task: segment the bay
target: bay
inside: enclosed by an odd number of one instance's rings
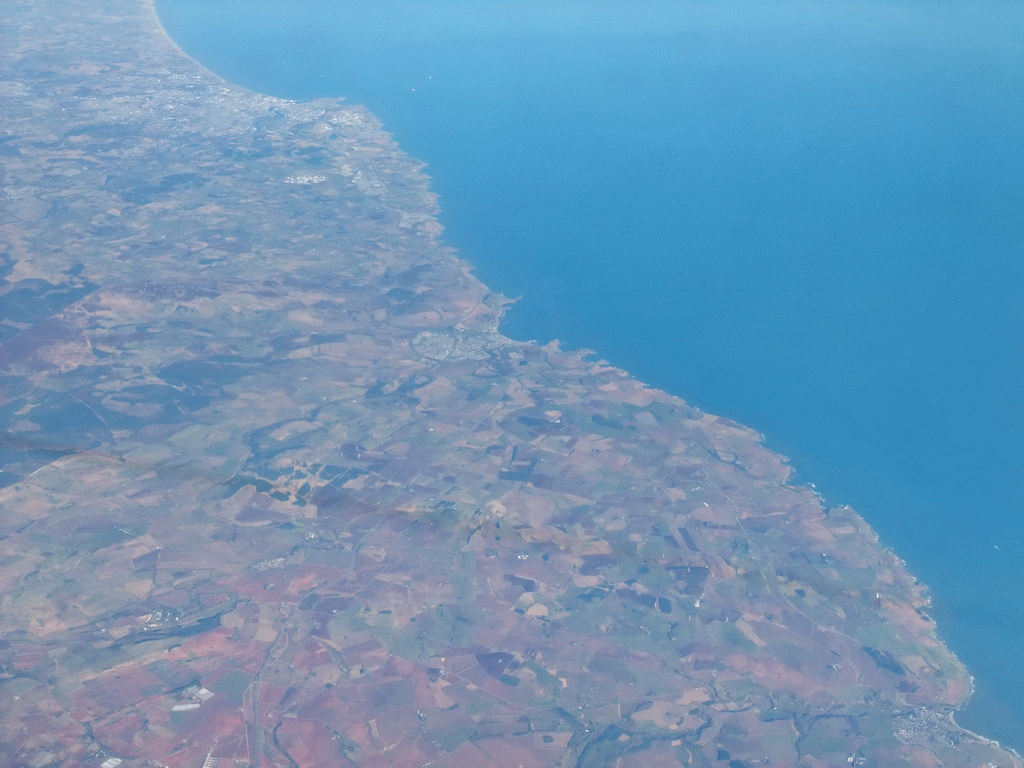
[[[157,0],[161,21],[183,50],[229,81],[287,99],[341,95],[374,111],[409,154],[426,161],[441,199],[446,236],[490,287],[521,299],[506,318],[505,333],[583,347],[700,407],[756,427],[830,503],[852,504],[932,589],[941,632],[977,677],[977,693],[959,722],[1024,750],[1024,597],[1020,574],[1024,568],[1024,159],[1024,8],[1001,2],[750,2],[507,0]]]

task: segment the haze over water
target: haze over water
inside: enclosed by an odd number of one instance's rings
[[[753,426],[833,503],[851,503],[932,589],[941,632],[977,677],[978,693],[959,723],[1024,749],[1024,450],[1024,8],[1014,3],[946,3],[565,2],[561,0],[376,0],[158,0],[161,21],[184,49],[222,77],[257,91],[293,99],[341,95],[374,111],[410,155],[427,161],[443,207],[446,237],[494,290],[523,298],[506,318],[505,333],[587,349],[704,409]]]

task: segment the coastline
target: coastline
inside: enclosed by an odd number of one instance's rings
[[[249,90],[236,84],[228,82],[181,49],[164,27],[156,9],[156,0],[143,0],[151,15],[159,36],[182,57],[207,76],[228,86],[243,91]],[[970,730],[957,723],[955,719],[956,713],[967,705],[975,691],[974,676],[963,666],[963,674],[969,685],[969,690],[962,700],[956,704],[948,714],[949,720],[956,729],[983,744],[988,744],[1010,751],[1024,766],[1024,756],[1012,748],[1003,746],[997,741]],[[920,587],[915,605],[918,609],[927,610],[931,604],[931,598],[927,595],[928,587],[913,575],[904,559],[895,554],[901,568],[905,570]],[[378,130],[393,141],[393,137],[383,129],[378,118],[361,105],[348,103],[344,96],[331,99],[318,99],[317,101],[334,101],[363,110],[372,119],[376,121]],[[940,629],[936,625],[933,638],[950,657],[957,658],[942,636]],[[813,482],[808,481],[795,486],[808,489],[825,508],[824,498],[814,487]],[[584,349],[569,352],[582,358],[598,355],[599,352]],[[471,274],[473,268],[452,249],[451,253]],[[285,104],[298,102],[249,91],[254,95],[266,98],[273,98]],[[421,169],[426,166],[426,162],[409,158],[411,163]],[[869,530],[873,530],[869,522],[854,510],[857,516]],[[760,443],[764,443],[764,435],[756,434],[754,439]],[[624,377],[633,378],[629,372],[616,368]],[[790,464],[789,457],[778,454],[784,464]],[[521,343],[504,336],[508,343],[516,344]],[[600,359],[598,364],[608,367],[608,363]],[[488,291],[487,286],[480,283],[483,290]],[[559,342],[555,340],[553,344],[557,347]],[[496,319],[500,322],[500,312]],[[500,329],[496,325],[495,329],[500,333]],[[667,393],[674,397],[683,397]]]
[[[433,308],[424,312],[425,316],[435,312],[441,319],[440,328],[454,328],[451,338],[455,339],[441,359],[462,364],[465,360],[457,360],[452,351],[457,348],[467,355],[466,360],[479,360],[506,355],[519,355],[524,362],[542,356],[549,357],[556,371],[578,375],[581,379],[591,377],[612,394],[611,399],[621,396],[637,403],[653,403],[668,404],[685,414],[687,428],[699,429],[720,456],[733,457],[722,462],[727,465],[738,466],[742,462],[744,472],[751,471],[756,478],[768,478],[802,498],[804,494],[817,495],[798,486],[786,486],[787,466],[784,458],[769,452],[759,445],[760,436],[745,428],[725,420],[689,409],[682,401],[664,393],[649,390],[641,383],[634,380],[625,372],[602,364],[585,361],[586,352],[562,352],[555,344],[543,348],[497,336],[494,332],[501,315],[502,303],[500,299],[487,299],[491,292],[471,274],[471,266],[457,257],[451,249],[438,243],[441,228],[431,212],[436,210],[437,202],[430,192],[420,163],[405,156],[389,136],[383,132],[378,121],[362,108],[346,104],[343,110],[339,107],[341,100],[321,100],[312,105],[265,97],[225,82],[189,57],[173,42],[161,25],[153,1],[145,0],[144,4],[152,15],[151,20],[163,42],[187,60],[206,78],[238,93],[248,93],[251,98],[265,99],[267,104],[293,106],[300,111],[315,107],[310,114],[317,112],[309,120],[303,119],[304,123],[316,124],[323,114],[332,115],[337,122],[328,125],[346,125],[347,116],[359,114],[367,125],[357,129],[366,134],[352,134],[358,137],[373,134],[377,146],[390,145],[381,152],[391,153],[392,161],[401,166],[394,176],[403,176],[407,182],[414,175],[408,198],[418,200],[408,219],[400,219],[395,226],[396,237],[401,237],[401,247],[410,250],[394,263],[416,269],[430,259],[435,259],[437,265],[458,276],[462,282],[453,290],[455,297],[450,308]],[[881,561],[899,582],[912,607],[920,608],[927,605],[923,586],[915,585],[903,562],[890,553],[882,555]],[[424,317],[414,316],[410,318],[396,315],[397,319],[389,318],[397,330],[389,331],[397,338],[424,339],[424,334],[435,333],[428,340],[437,340],[437,333]],[[370,179],[358,190],[367,196],[382,195],[381,188],[387,189],[391,195],[389,184],[398,189],[398,183],[389,176],[385,179],[385,170],[368,165],[365,170],[353,171],[349,178],[358,179],[361,172],[367,177],[373,172],[376,180]],[[875,547],[881,548],[867,523],[855,513],[849,512],[855,536],[872,539]],[[525,425],[535,429],[559,431],[532,411],[528,415],[520,417],[530,420]],[[939,644],[943,650],[938,656],[954,658],[941,639],[935,626],[932,622],[930,632],[917,636],[927,638]],[[314,183],[302,175],[287,176],[292,185],[303,190]],[[380,278],[382,271],[378,265],[370,264],[360,275],[362,279]],[[304,263],[295,274],[308,278],[315,266],[316,260],[311,253],[308,266]],[[495,336],[480,337],[481,349],[472,348],[467,340],[471,332],[482,334],[491,333]],[[265,263],[254,271],[257,276],[272,275],[275,269]],[[610,429],[604,422],[618,423],[613,411],[611,416],[600,415],[604,421],[593,422]],[[304,310],[288,305],[289,319],[298,318]],[[396,370],[413,367],[411,363],[399,357],[395,363]],[[513,451],[511,469],[501,470],[514,473],[526,471],[516,465]],[[754,516],[746,509],[742,515],[737,507],[736,520],[745,519],[743,515]],[[400,292],[392,295],[398,296],[397,302],[413,300]],[[156,295],[161,296],[178,289],[162,288]],[[714,472],[734,472],[735,469],[715,467]],[[509,511],[502,512],[495,507],[496,515],[509,514],[513,520],[516,516]],[[167,274],[173,274],[175,264],[167,263]],[[569,548],[574,545],[561,540],[558,547]],[[711,519],[706,522],[716,525],[726,525],[719,520]],[[238,275],[238,270],[233,268],[227,275]],[[586,387],[577,391],[585,394],[591,392]],[[720,493],[736,507],[729,495]],[[816,518],[808,512],[808,520],[813,522]],[[962,670],[967,682],[972,679]],[[984,738],[971,733],[981,742]],[[343,343],[337,340],[324,344]],[[961,731],[970,734],[967,730],[956,726]],[[353,351],[346,347],[346,355]],[[397,209],[399,204],[388,205]],[[950,721],[956,725],[951,713]],[[186,291],[182,296],[192,296]],[[198,300],[188,297],[189,302]],[[385,309],[391,306],[385,303]],[[723,573],[729,572],[723,567]]]

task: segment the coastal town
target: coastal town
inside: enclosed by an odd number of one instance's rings
[[[294,103],[247,92],[218,79],[173,47],[143,0],[69,0],[58,8],[24,3],[1,11],[0,284],[0,764],[14,768],[427,768],[669,768],[675,766],[1022,766],[1018,756],[956,725],[952,715],[971,693],[969,674],[939,639],[924,589],[851,508],[828,508],[751,429],[698,410],[583,352],[509,339],[499,329],[508,300],[481,284],[444,241],[429,180],[364,109],[335,100]]]

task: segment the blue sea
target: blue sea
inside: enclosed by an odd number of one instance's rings
[[[1024,368],[1024,5],[1006,2],[644,0],[157,0],[160,18],[179,46],[222,77],[257,91],[294,99],[338,95],[371,108],[410,155],[426,161],[442,204],[447,238],[491,288],[520,299],[503,325],[507,335],[581,346],[704,409],[757,428],[830,503],[852,504],[932,590],[941,633],[977,677],[977,694],[958,720],[966,726],[1024,750]]]

